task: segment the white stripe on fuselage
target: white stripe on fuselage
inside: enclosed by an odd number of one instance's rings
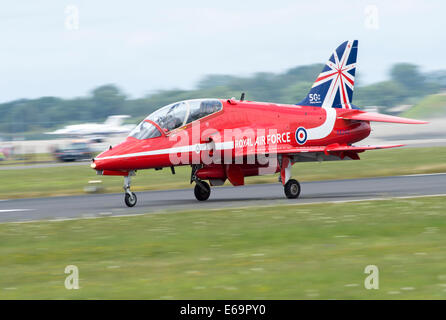
[[[121,158],[141,156],[160,155],[170,154],[191,152],[195,152],[205,150],[211,150],[211,143],[207,143],[205,144],[198,144],[162,149],[135,153],[125,154],[113,156],[103,157],[96,158],[96,160],[117,159]],[[215,143],[216,150],[220,150],[233,149],[234,145],[233,141],[227,141],[229,142]]]
[[[307,140],[315,140],[322,139],[328,136],[332,131],[333,130],[337,115],[336,113],[336,109],[334,108],[322,108],[320,109],[325,110],[326,114],[326,118],[324,123],[320,126],[314,128],[306,129],[307,133]]]

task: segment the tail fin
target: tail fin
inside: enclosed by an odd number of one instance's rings
[[[352,109],[353,107],[351,103],[353,96],[358,44],[358,40],[350,40],[343,43],[333,52],[322,71],[317,78],[305,99],[301,101],[298,105],[310,106],[326,108],[337,108]]]

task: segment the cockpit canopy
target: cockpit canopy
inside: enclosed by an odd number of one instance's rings
[[[145,121],[143,121],[129,133],[129,137],[133,137],[140,140],[152,138],[159,137],[161,136],[161,132],[159,131],[157,127],[150,123]]]
[[[214,113],[218,111],[222,110],[222,103],[217,99],[195,99],[191,100],[187,100],[167,105],[157,110],[151,114],[133,130],[130,132],[129,136],[139,139],[146,139],[158,137],[162,134],[159,131],[154,125],[149,122],[145,121],[146,120],[152,121],[167,132]]]

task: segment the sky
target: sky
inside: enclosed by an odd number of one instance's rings
[[[419,65],[422,71],[446,69],[445,59],[446,1],[397,1],[341,1],[281,1],[246,0],[204,1],[133,1],[72,0],[8,1],[2,0],[0,14],[0,102],[23,98],[50,96],[69,98],[87,95],[94,88],[103,84],[114,83],[132,98],[141,97],[162,89],[192,89],[202,77],[208,74],[227,74],[245,76],[258,72],[283,72],[292,67],[313,63],[324,63],[339,44],[348,39],[359,39],[357,74],[363,83],[370,83],[386,79],[391,65],[397,62],[410,62]]]

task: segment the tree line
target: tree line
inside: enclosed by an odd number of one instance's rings
[[[321,63],[292,68],[282,73],[270,73],[260,72],[248,77],[241,77],[229,75],[208,75],[201,79],[194,90],[184,90],[176,89],[159,91],[141,98],[131,99],[124,94],[116,85],[109,84],[98,87],[91,91],[88,96],[70,99],[64,99],[56,97],[43,97],[35,99],[22,99],[0,104],[0,133],[16,134],[30,132],[42,132],[62,127],[68,124],[84,122],[100,122],[105,120],[107,116],[115,114],[128,114],[132,116],[131,120],[135,122],[162,106],[180,100],[207,97],[223,98],[240,97],[241,92],[246,92],[247,100],[264,101],[294,104],[302,100],[308,92],[316,77],[324,67]],[[439,71],[427,73],[422,73],[417,65],[406,63],[399,63],[392,66],[388,80],[368,85],[361,86],[361,79],[357,77],[353,101],[356,106],[381,106],[384,113],[387,109],[400,104],[412,104],[427,95],[446,89],[446,71]]]

